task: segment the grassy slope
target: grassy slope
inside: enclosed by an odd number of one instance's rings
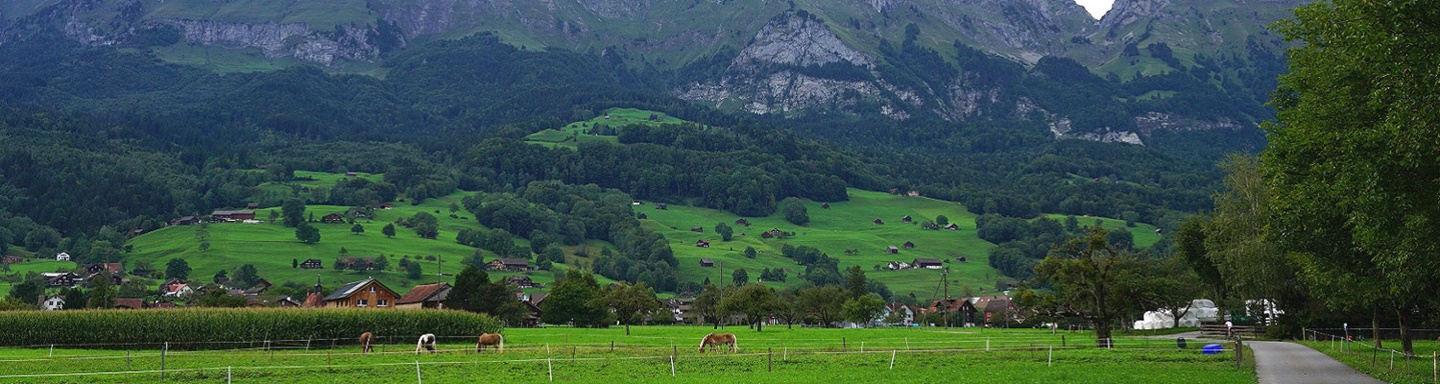
[[[680,124],[686,121],[658,112],[628,108],[612,108],[607,110],[605,114],[586,121],[570,123],[559,129],[548,129],[526,136],[527,142],[550,147],[563,147],[574,148],[581,142],[603,141],[618,142],[618,136],[598,135],[587,135],[586,131],[597,124],[603,124],[613,127],[618,127],[638,124],[652,126],[658,126],[664,124]],[[652,121],[648,118],[652,113],[658,116],[658,120]]]
[[[77,265],[73,262],[69,262],[50,260],[40,260],[26,259],[23,263],[10,264],[8,274],[15,274],[23,276],[29,273],[41,273],[63,271],[73,271]],[[4,297],[8,295],[11,288],[11,283],[0,284],[0,297]]]
[[[398,204],[391,210],[377,210],[376,219],[357,221],[367,230],[361,234],[352,234],[349,224],[313,224],[321,230],[321,241],[310,246],[295,240],[293,229],[274,224],[217,223],[208,225],[211,249],[201,252],[195,234],[198,226],[167,227],[132,239],[134,252],[127,256],[127,261],[149,259],[159,269],[172,258],[184,258],[194,271],[191,278],[206,280],[220,269],[232,269],[247,262],[255,264],[261,276],[277,284],[287,281],[314,282],[318,274],[323,284],[332,288],[344,283],[374,276],[402,294],[412,285],[435,281],[435,262],[426,262],[423,267],[426,276],[418,281],[409,281],[401,271],[374,272],[335,271],[329,267],[337,257],[374,257],[383,254],[389,257],[391,268],[396,268],[398,260],[403,256],[437,255],[442,259],[440,281],[453,281],[453,275],[463,269],[459,261],[474,252],[473,248],[453,242],[454,235],[462,228],[478,229],[482,227],[462,211],[462,219],[449,217],[448,206],[466,194],[457,192],[446,197],[431,199],[420,205]],[[440,238],[433,240],[419,238],[413,231],[397,226],[397,236],[388,239],[380,233],[383,226],[399,218],[411,216],[421,210],[438,216],[441,225]],[[319,258],[328,268],[317,270],[291,269],[291,259]],[[317,218],[331,212],[342,212],[346,207],[312,205],[307,207],[307,215],[313,211]],[[548,272],[535,272],[529,275],[537,282],[548,283],[553,281],[553,275]],[[507,272],[490,272],[492,280],[516,274]],[[257,210],[257,218],[265,218],[273,207]],[[343,247],[349,252],[342,256],[338,251]],[[494,259],[494,255],[487,252],[486,259]],[[311,173],[297,172],[297,176]]]
[[[893,196],[885,193],[850,189],[850,201],[830,204],[831,209],[821,209],[821,203],[806,202],[811,221],[806,228],[787,223],[780,214],[748,219],[753,225],[749,228],[733,225],[738,216],[722,211],[672,205],[666,210],[655,210],[650,204],[639,207],[649,216],[645,223],[666,235],[680,260],[681,280],[700,280],[708,276],[713,282],[720,277],[718,268],[699,268],[699,258],[712,258],[724,264],[726,282],[735,268],[745,268],[753,280],[762,268],[790,268],[789,278],[784,285],[795,285],[801,282],[795,275],[804,269],[780,255],[782,244],[813,246],[839,260],[842,268],[858,265],[867,271],[867,276],[884,282],[898,293],[914,293],[921,299],[929,299],[940,282],[940,272],[935,270],[874,271],[873,266],[891,261],[910,261],[916,258],[952,259],[966,256],[968,263],[949,263],[952,294],[960,292],[962,285],[992,291],[995,273],[986,263],[991,244],[976,237],[974,217],[959,204],[926,198]],[[958,231],[920,229],[918,223],[932,219],[943,214],[963,229]],[[724,243],[712,229],[720,221],[735,228],[735,240]],[[758,233],[776,227],[797,234],[791,238],[762,240]],[[914,242],[917,247],[894,255],[884,253],[887,246],[899,246],[908,240]],[[756,248],[762,256],[753,259],[744,258],[742,251],[748,246]],[[712,242],[711,248],[698,248],[693,244],[701,238]],[[911,215],[917,224],[902,224],[901,216]],[[704,233],[690,232],[692,226],[704,226]],[[857,255],[845,255],[845,249],[860,250]],[[886,224],[877,226],[871,222],[880,217]]]

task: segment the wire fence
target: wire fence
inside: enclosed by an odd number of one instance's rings
[[[1384,347],[1376,347],[1375,339],[1366,339],[1372,333],[1372,329],[1349,329],[1347,335],[1342,328],[1304,329],[1304,338],[1306,342],[1328,354],[1334,356],[1359,370],[1388,382],[1427,383],[1440,383],[1440,351],[1432,344],[1427,342],[1428,338],[1415,338],[1414,353],[1408,354],[1401,350]],[[1396,345],[1400,341],[1383,337],[1386,333],[1382,332],[1382,345]],[[1393,334],[1398,338],[1398,329]]]
[[[441,366],[503,364],[545,364],[547,376],[553,382],[556,363],[641,361],[652,369],[669,370],[670,375],[703,373],[703,366],[687,367],[695,362],[709,360],[741,361],[766,360],[768,370],[775,370],[775,361],[787,362],[799,358],[826,356],[856,360],[888,355],[888,369],[914,355],[936,354],[946,356],[975,353],[1021,354],[1048,367],[1064,361],[1067,355],[1079,350],[1094,350],[1107,343],[1114,349],[1136,351],[1175,351],[1180,349],[1171,339],[1130,338],[1098,341],[1092,337],[1079,340],[1063,335],[1013,335],[956,340],[933,340],[922,338],[811,339],[743,338],[736,352],[697,352],[698,344],[667,337],[629,336],[625,339],[649,339],[649,343],[584,341],[573,343],[511,343],[502,351],[477,353],[474,341],[478,336],[462,335],[441,336],[435,352],[417,351],[416,344],[392,342],[374,344],[374,352],[363,353],[355,343],[342,344],[342,339],[264,340],[238,342],[186,343],[189,348],[177,350],[169,343],[32,345],[15,347],[0,346],[0,364],[24,370],[0,369],[0,380],[57,378],[82,381],[87,377],[124,377],[157,375],[161,378],[188,375],[195,379],[224,379],[228,384],[236,373],[248,377],[285,374],[286,370],[327,372],[414,367],[417,382],[423,383],[426,367]],[[1194,347],[1184,353],[1198,353]]]

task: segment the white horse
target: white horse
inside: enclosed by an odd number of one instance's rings
[[[425,334],[421,335],[417,343],[416,353],[419,354],[423,351],[436,352],[436,336],[433,334]]]

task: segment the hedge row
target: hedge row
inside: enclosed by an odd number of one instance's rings
[[[501,325],[494,317],[453,310],[297,309],[265,309],[253,308],[233,309],[203,308],[205,309],[16,311],[0,312],[0,346],[104,344],[142,344],[170,342],[179,346],[211,342],[324,339],[354,339],[364,332],[372,332],[378,336],[397,337],[415,337],[427,333],[442,335],[475,335],[500,331]]]

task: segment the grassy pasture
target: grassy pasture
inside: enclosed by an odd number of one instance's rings
[[[192,382],[226,382],[228,368],[232,382],[407,382],[413,380],[432,383],[463,382],[541,383],[553,381],[568,382],[801,382],[848,381],[989,383],[994,382],[1142,382],[1253,383],[1256,378],[1251,364],[1236,368],[1232,354],[1203,355],[1195,348],[1180,350],[1167,340],[1121,339],[1114,350],[1094,350],[1090,334],[1066,334],[1068,341],[1062,348],[1060,336],[1032,330],[960,329],[785,329],[777,325],[759,333],[739,326],[723,330],[736,333],[740,341],[739,353],[697,352],[694,345],[711,327],[635,327],[630,337],[621,329],[507,329],[505,353],[473,354],[473,336],[443,338],[442,353],[414,355],[413,335],[383,337],[374,354],[360,355],[352,340],[343,340],[332,350],[327,340],[291,341],[272,342],[268,351],[264,343],[235,345],[231,351],[167,351],[165,359],[168,380]],[[160,382],[160,351],[155,346],[139,346],[129,351],[61,348],[0,348],[0,380],[32,382]],[[62,376],[73,373],[142,371],[146,372],[84,376]],[[53,377],[16,377],[8,375],[61,374]]]
[[[582,142],[618,142],[618,136],[602,135],[590,135],[586,133],[589,129],[597,124],[603,124],[613,127],[618,127],[639,124],[653,126],[658,126],[664,124],[679,124],[686,121],[658,112],[629,108],[613,108],[607,110],[602,115],[589,120],[570,123],[558,129],[547,129],[527,136],[526,140],[531,143],[551,147],[564,147],[573,148]],[[653,121],[648,118],[654,113],[658,118]]]
[[[1390,351],[1400,349],[1400,340],[1383,340],[1383,349],[1377,350],[1373,348],[1373,340],[1357,340],[1347,347],[1344,342],[1334,341],[1300,341],[1299,343],[1308,346],[1350,366],[1360,372],[1390,383],[1433,383],[1433,375],[1432,356],[1440,351],[1440,344],[1429,342],[1423,339],[1416,339],[1413,344],[1415,357],[1407,360],[1402,353]]]
[[[867,271],[867,277],[885,282],[894,291],[901,294],[914,292],[921,300],[930,298],[940,281],[940,271],[915,269],[895,271],[873,269],[890,261],[911,261],[917,258],[953,259],[964,256],[968,262],[949,262],[952,294],[959,293],[962,286],[969,285],[978,293],[994,291],[995,272],[987,264],[989,250],[993,245],[976,237],[974,216],[960,204],[921,197],[907,197],[850,188],[850,201],[830,203],[830,209],[821,209],[822,203],[806,202],[810,223],[803,227],[789,223],[778,213],[765,217],[746,218],[752,225],[748,228],[734,224],[739,217],[724,211],[673,205],[664,210],[655,209],[653,203],[637,206],[638,211],[647,215],[646,225],[665,234],[680,261],[679,271],[684,281],[705,279],[730,281],[732,271],[743,267],[753,280],[762,268],[789,268],[788,279],[785,283],[767,282],[771,286],[798,285],[801,281],[795,276],[804,269],[780,255],[783,244],[815,247],[840,261],[841,268],[857,265]],[[962,229],[957,231],[921,229],[919,223],[934,220],[937,215],[944,215]],[[731,242],[723,242],[714,230],[715,225],[722,222],[732,226],[736,235]],[[777,228],[797,235],[782,239],[762,239],[758,234],[772,228]],[[720,268],[703,268],[698,265],[701,258],[712,258],[723,265],[725,276],[720,276]],[[901,249],[898,254],[886,254],[886,246],[900,246],[907,241],[915,243],[915,249]],[[761,256],[754,259],[745,258],[743,251],[747,246],[755,248]],[[711,248],[696,248],[696,240],[710,240]],[[911,215],[914,223],[902,223],[902,216]],[[703,233],[691,232],[693,226],[703,226]],[[846,249],[858,250],[858,254],[846,255]],[[879,217],[885,224],[872,224]]]

